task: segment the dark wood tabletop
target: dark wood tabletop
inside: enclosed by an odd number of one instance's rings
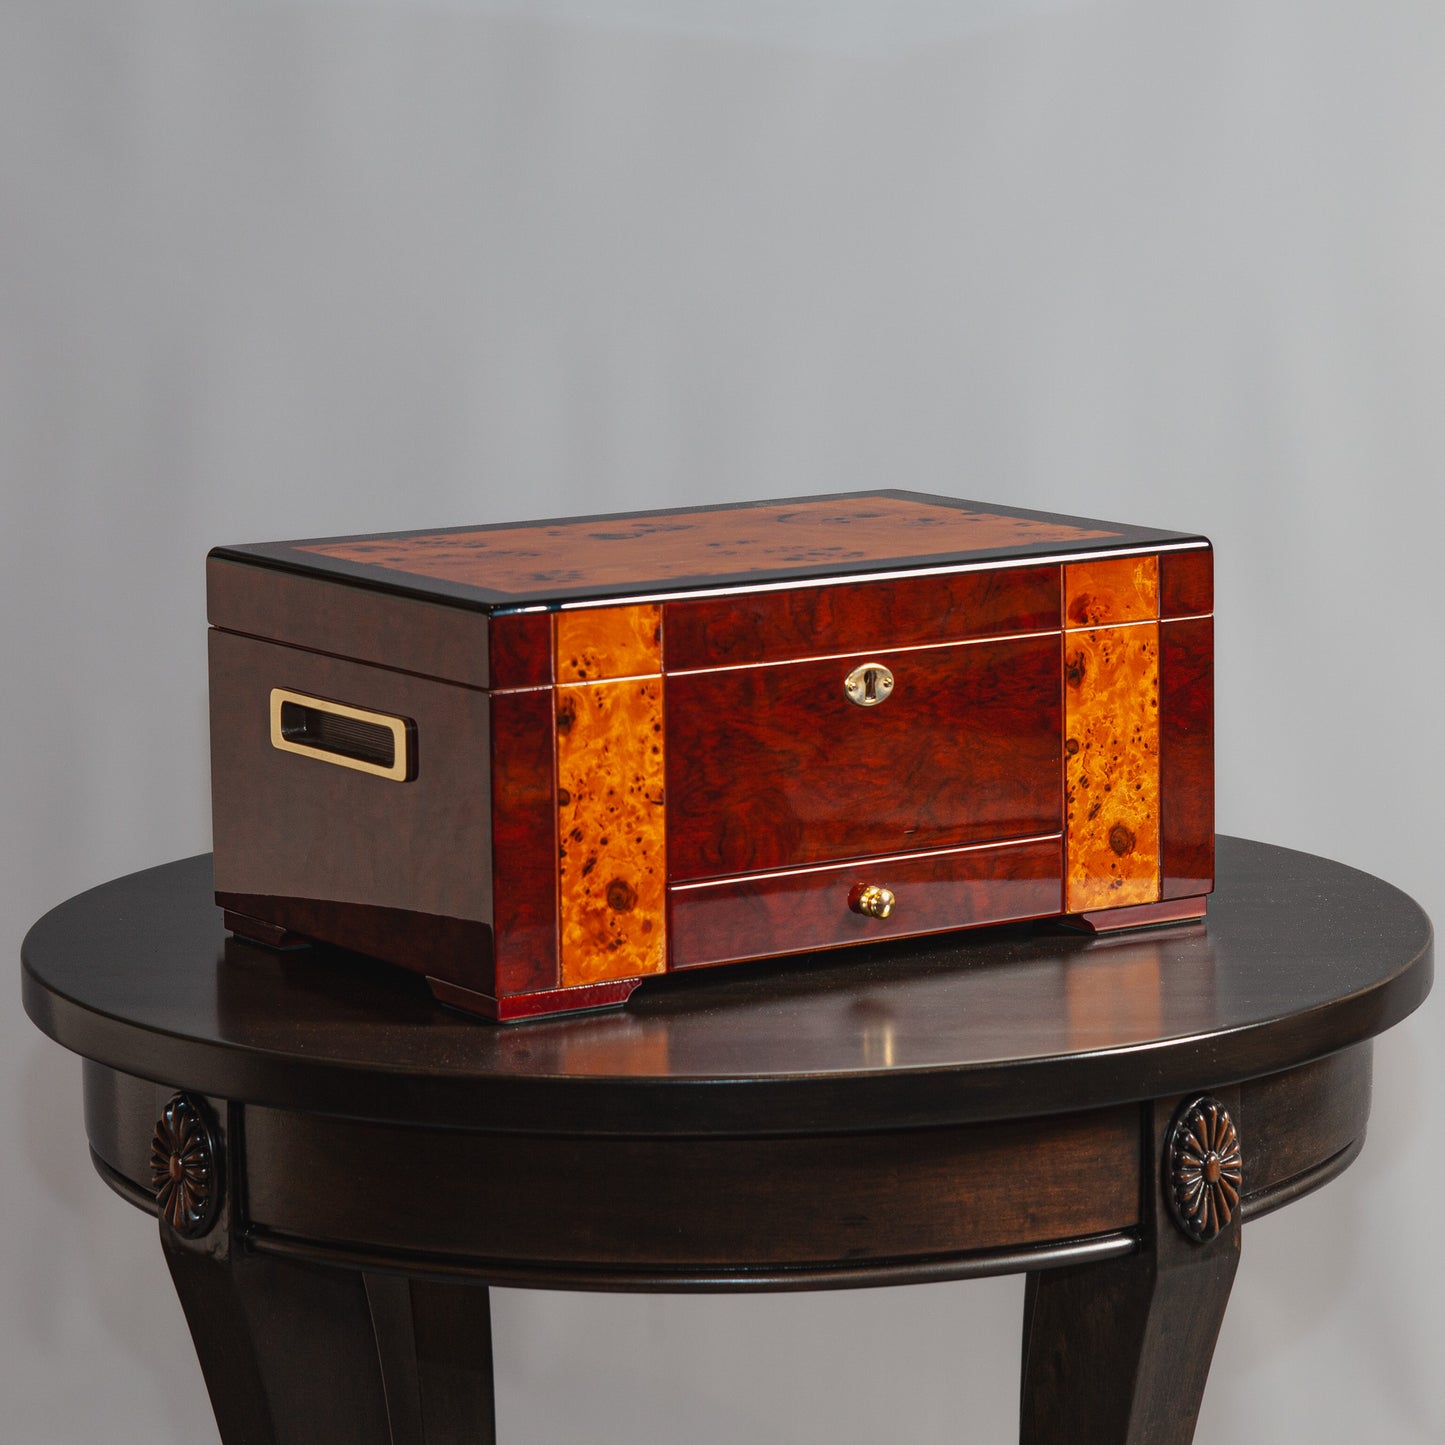
[[[621,1010],[499,1027],[446,1010],[415,976],[341,952],[278,953],[225,935],[205,856],[165,865],[96,888],[46,914],[24,942],[24,1007],[45,1033],[86,1059],[86,1130],[101,1175],[132,1202],[162,1214],[161,1238],[227,1441],[445,1442],[492,1439],[487,1283],[614,1289],[819,1288],[1027,1271],[1022,1439],[1188,1442],[1239,1251],[1240,1224],[1333,1178],[1360,1150],[1370,1106],[1371,1040],[1421,1004],[1433,975],[1430,920],[1397,888],[1342,864],[1255,842],[1222,837],[1208,921],[1100,937],[1023,924],[650,981]]]
[[[1095,938],[1052,927],[1010,926],[661,979],[643,985],[626,1009],[502,1028],[438,1006],[418,979],[349,954],[276,953],[229,937],[212,902],[208,855],[144,871],[91,890],[41,918],[24,943],[24,1002],[31,1019],[64,1047],[114,1068],[226,1097],[354,1117],[518,1131],[569,1129],[588,1134],[857,1130],[1005,1119],[1128,1101],[1258,1076],[1322,1057],[1377,1034],[1411,1013],[1431,986],[1431,926],[1421,908],[1390,884],[1335,862],[1261,843],[1223,837],[1207,923]]]

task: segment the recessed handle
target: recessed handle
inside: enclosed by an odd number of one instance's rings
[[[270,735],[273,748],[395,781],[405,781],[415,776],[416,750],[415,726],[410,720],[276,687],[270,692]]]
[[[851,910],[862,915],[879,919],[885,919],[889,917],[896,903],[896,897],[892,891],[879,885],[858,885],[851,892],[849,898],[849,906]]]

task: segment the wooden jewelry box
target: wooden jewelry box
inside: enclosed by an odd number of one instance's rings
[[[267,942],[318,939],[420,971],[440,999],[501,1021],[621,1003],[642,979],[668,971],[991,923],[1062,916],[1094,929],[1200,917],[1213,882],[1212,554],[1206,538],[891,490],[816,498],[536,523],[218,548],[208,557],[215,889],[232,931]]]

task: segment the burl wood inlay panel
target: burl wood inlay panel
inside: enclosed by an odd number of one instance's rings
[[[802,566],[861,564],[974,552],[1035,543],[1066,543],[1114,537],[1120,533],[940,505],[899,497],[880,496],[658,515],[312,544],[300,551],[519,596],[578,586],[634,586],[673,579],[787,572]]]
[[[666,606],[665,660],[669,670],[778,661],[887,646],[898,647],[1058,629],[1060,613],[1060,566],[1056,563],[937,576],[911,577],[670,602]]]
[[[555,614],[556,666],[558,683],[581,682],[660,673],[661,669],[662,609],[659,604],[575,609]]]
[[[1099,559],[1065,565],[1065,627],[1072,628],[1105,626],[1126,622],[1151,620],[1159,616],[1159,568],[1157,555]]]
[[[1070,912],[1157,901],[1160,893],[1159,639],[1157,623],[1065,633],[1064,639],[1066,876],[1064,906]]]
[[[561,974],[563,986],[656,973],[666,967],[666,886],[662,680],[657,678],[559,686],[556,690],[557,790],[560,868]]]
[[[1058,832],[1060,828],[1060,756],[1062,735],[1058,633],[1028,638],[668,675],[668,819],[671,875],[679,881]],[[892,669],[896,685],[885,703],[869,709],[852,704],[843,687],[849,671],[870,656]]]

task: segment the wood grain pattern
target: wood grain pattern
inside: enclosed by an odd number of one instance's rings
[[[810,587],[714,598],[703,597],[666,604],[665,665],[669,670],[778,661],[877,648],[910,646],[1054,629],[1060,626],[1060,567],[1055,563],[941,576],[900,578],[847,585]]]
[[[1060,830],[1059,768],[1061,729],[1058,635],[788,664],[668,676],[668,821],[671,877],[679,881],[1055,832]],[[882,660],[895,674],[895,690],[882,706],[861,709],[848,700],[842,685],[850,669],[865,660]]]
[[[491,659],[489,684],[493,689],[548,685],[553,681],[552,634],[552,616],[544,612],[495,614],[489,618],[489,631]]]
[[[1240,1256],[1240,1222],[1237,1210],[1230,1226],[1206,1245],[1195,1245],[1175,1229],[1165,1213],[1166,1151],[1162,1146],[1170,1121],[1170,1102],[1159,1100],[1145,1106],[1143,1214],[1140,1252],[1122,1261],[1031,1273],[1026,1284],[1020,1426],[1020,1445],[1055,1445],[1061,1441],[1107,1442],[1111,1445],[1191,1445],[1211,1359]],[[1239,1114],[1238,1090],[1220,1091],[1232,1112]]]
[[[490,755],[490,707],[487,693],[213,630],[210,635],[212,795],[215,827],[215,890],[222,906],[306,935],[436,974],[487,993],[491,988],[492,851],[486,760]],[[408,718],[416,723],[418,772],[412,781],[394,782],[272,748],[269,733],[269,693],[278,686]]]
[[[1159,648],[1157,624],[1095,629],[1065,634],[1065,789],[1066,879],[1064,906],[1069,912],[1157,901],[1160,887]]]
[[[583,682],[653,674],[661,673],[662,608],[658,604],[577,609],[554,614],[557,681],[561,683]]]
[[[207,616],[220,629],[474,687],[487,687],[490,679],[487,619],[463,608],[392,595],[364,587],[211,557],[207,562]]]
[[[495,1412],[489,1291],[484,1285],[415,1279],[367,1272],[364,1276],[367,1301],[385,1392],[389,1445],[496,1445]]]
[[[257,1255],[240,1248],[203,1252],[172,1236],[162,1236],[162,1248],[189,1328],[224,1443],[243,1445],[397,1445],[388,1421],[385,1383],[361,1274]],[[163,1438],[161,1432],[126,1431],[139,1439]]]
[[[771,573],[817,564],[865,564],[988,551],[1016,545],[1115,538],[1117,531],[881,494],[713,510],[677,511],[667,514],[319,542],[297,547],[295,551],[522,596],[542,589],[586,585],[636,586],[651,582]]]
[[[413,1254],[426,1240],[447,1246],[451,1266],[486,1261],[498,1235],[510,1233],[513,1213],[524,1221],[516,1252],[536,1249],[534,1283],[545,1284],[563,1254],[563,1236],[585,1239],[587,1195],[564,1186],[529,1219],[519,1193],[545,1201],[547,1190],[564,1172],[580,1135],[603,1146],[591,1166],[603,1170],[616,1121],[597,1097],[619,1078],[639,1085],[677,1076],[690,1066],[659,1052],[657,1034],[618,1014],[518,1031],[486,1029],[434,1010],[426,1029],[450,1028],[455,1036],[437,1050],[453,1057],[495,1039],[511,1058],[525,1059],[530,1037],[556,1035],[569,1088],[558,1094],[544,1129],[509,1134],[477,1130],[485,1105],[447,1129],[411,1113],[382,1058],[364,1055],[369,1070],[391,1094],[398,1119],[363,1126],[339,1109],[329,1115],[297,1110],[256,1111],[263,1134],[243,1133],[247,1168],[263,1170],[267,1201],[285,1201],[271,1218],[301,1238],[350,1239]],[[1372,1044],[1366,1042],[1316,1061],[1241,1084],[1239,1117],[1248,1121],[1249,1167],[1244,1196],[1245,1223],[1263,1213],[1296,1179],[1316,1172],[1363,1134],[1370,1116]],[[972,1236],[953,1233],[980,1223],[990,1231],[1000,1222],[965,1208],[955,1223],[926,1203],[930,1173],[952,1155],[971,1168],[964,1142],[974,1137],[986,1158],[1007,1134],[986,1126],[959,1127],[945,1108],[926,1127],[848,1129],[857,1113],[842,1096],[779,1143],[811,1134],[819,1147],[795,1162],[807,1177],[786,1183],[787,1160],[772,1178],[787,1197],[829,1198],[835,1168],[853,1199],[894,1155],[868,1147],[889,1133],[911,1149],[883,1229],[896,1230],[899,1214],[917,1207],[927,1235],[913,1247],[957,1245]],[[1063,1184],[1070,1159],[1088,1151],[1106,1170],[1078,1175],[1078,1215],[1058,1221],[1063,1230],[1097,1221],[1098,1197],[1085,1186],[1113,1171],[1132,1179],[1134,1208],[1106,1218],[1103,1228],[1137,1221],[1141,1108],[1069,1110],[1062,1100],[1052,1120],[1035,1119],[1015,1136],[1013,1206],[1028,1223],[1029,1165],[1042,1139],[1047,1154],[1060,1146],[1062,1168],[1042,1171]],[[132,1201],[154,1210],[145,1169],[153,1118],[170,1089],[87,1061],[83,1066],[86,1133],[100,1165],[133,1184]],[[914,1044],[888,1007],[889,985],[875,972],[852,990],[835,1026],[847,1029],[849,1062],[842,1077],[870,1076],[882,1092],[895,1093],[895,1075],[914,1058]],[[627,1156],[634,1182],[650,1167],[661,1180],[670,1174],[672,1141],[712,1178],[700,1197],[717,1196],[720,1210],[745,1198],[730,1191],[738,1165],[759,1159],[734,1152],[730,1121],[717,1121],[704,1106],[690,1131],[629,1138],[655,1146]],[[622,1221],[627,1178],[605,1186],[620,1213],[616,1248],[634,1250],[639,1264],[652,1257],[660,1232],[645,1213]],[[436,1180],[435,1208],[444,1217],[434,1233],[428,1211],[395,1207],[395,1194],[421,1158],[415,1177]],[[775,1230],[778,1211],[764,1187],[756,1189],[757,1219],[731,1225],[735,1237]],[[974,1094],[994,1102],[1008,1098],[1007,1085],[989,1086],[990,1070],[1010,1065],[980,1061]],[[766,1081],[743,1071],[734,1079],[707,1079],[708,1093],[764,1089]],[[351,1023],[382,1051],[392,1036],[364,1010]],[[171,1078],[181,1043],[160,1032],[151,1045]],[[380,1197],[357,1185],[379,1161],[391,1183]],[[1108,1059],[1112,1051],[1090,1035],[1073,1046],[1079,1058]],[[474,1200],[467,1153],[455,1150],[469,1138],[484,1140],[473,1157],[481,1196]],[[1230,1067],[1213,1059],[1195,1081],[1211,1090]],[[1089,963],[1076,952],[1058,959],[1051,973],[1073,973]],[[714,1289],[747,1288],[749,1281],[743,1271],[713,1280]],[[704,1022],[714,1032],[730,1020],[725,1009],[708,1011]],[[790,1226],[803,1235],[812,1212],[803,1206]],[[1001,1018],[972,1024],[993,1041]],[[660,1097],[651,1116],[678,1124]],[[479,1201],[494,1192],[501,1216],[488,1214]],[[561,1232],[547,1230],[555,1210],[565,1217]],[[870,1045],[886,1029],[892,1051]],[[1137,1086],[1137,1075],[1119,1081],[1118,1093]],[[178,954],[179,968],[192,968],[193,954]],[[1046,1124],[1064,1126],[1064,1139],[1047,1133]],[[519,1181],[510,1203],[505,1197],[510,1178]],[[580,1108],[571,1093],[577,1089],[588,1096]],[[1051,1188],[1050,1212],[1062,1203]],[[1065,1144],[1077,1124],[1083,1135]],[[1132,1117],[1132,1135],[1121,1128]]]
[[[674,969],[922,934],[973,925],[1040,917],[1060,911],[1061,842],[1056,838],[1019,844],[872,861],[831,868],[759,876],[672,890],[670,933]],[[849,908],[850,894],[857,885],[884,885],[896,894],[896,905],[886,920],[862,916]]]
[[[770,1138],[565,1139],[455,1130],[439,1150],[420,1128],[409,1135],[350,1119],[327,1119],[264,1108],[248,1109],[246,1138],[250,1218],[256,1227],[313,1240],[353,1240],[441,1255],[469,1254],[495,1260],[545,1258],[599,1266],[623,1262],[661,1268],[862,1262],[1054,1240],[1132,1226],[1139,1213],[1139,1109],[1128,1106],[1007,1124]],[[297,1186],[297,1173],[309,1170],[336,1177],[346,1168],[352,1187],[315,1198]]]
[[[1159,604],[1158,557],[1150,555],[1099,559],[1065,565],[1065,627],[1086,628],[1157,618]]]
[[[559,914],[557,870],[557,813],[554,770],[553,698],[550,691],[494,694],[491,700],[491,778],[493,853],[494,991],[499,995],[555,988],[559,980]]]
[[[666,965],[666,865],[662,685],[661,678],[559,686],[556,691],[558,833],[560,841],[561,975],[564,986],[662,972]]]
[[[1162,898],[1171,899],[1208,893],[1213,889],[1214,841],[1213,618],[1201,618],[1161,623],[1161,682],[1160,761],[1162,808]]]
[[[1160,614],[1165,618],[1204,614],[1213,612],[1213,550],[1207,546],[1199,549],[1164,553],[1160,559]]]
[[[242,938],[276,946],[266,935],[267,922],[281,929],[281,948],[291,948],[294,940],[319,941],[419,972],[464,983],[468,987],[486,992],[492,988],[492,928],[483,920],[445,916],[420,910],[372,905],[345,900],[297,897],[280,894],[247,894],[217,889],[214,902],[224,910],[228,928]],[[476,880],[484,887],[490,879]]]

